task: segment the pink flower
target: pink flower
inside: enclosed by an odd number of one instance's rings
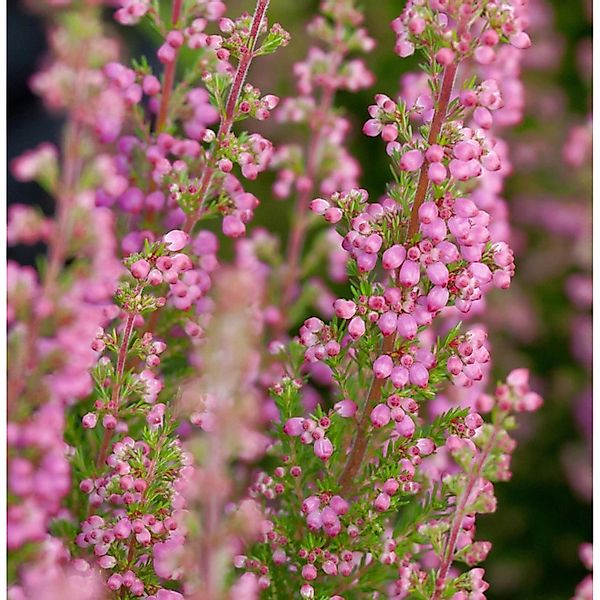
[[[364,334],[366,329],[365,324],[362,318],[358,316],[354,316],[350,321],[348,328],[348,332],[352,339],[355,340],[359,338]]]
[[[396,330],[398,317],[395,312],[388,311],[381,316],[378,321],[377,324],[383,335],[390,335]]]
[[[391,357],[387,355],[382,355],[375,360],[373,364],[373,371],[376,378],[380,379],[384,379],[390,376],[393,366],[393,362]]]
[[[310,531],[318,531],[322,526],[322,522],[321,511],[317,510],[312,510],[314,511],[309,512],[307,516],[307,526]]]
[[[394,245],[389,248],[383,253],[382,258],[382,265],[384,269],[389,270],[395,269],[399,267],[404,262],[406,255],[406,251],[404,246],[398,245]]]
[[[449,292],[447,288],[439,286],[434,286],[430,291],[427,296],[427,309],[431,312],[435,312],[441,309],[447,305],[449,298]]]
[[[528,49],[531,45],[531,40],[528,34],[524,32],[520,32],[510,36],[510,44],[519,49]]]
[[[371,411],[370,418],[372,423],[375,428],[379,428],[383,427],[389,423],[391,418],[390,412],[390,408],[385,404],[379,404]]]
[[[317,457],[324,461],[326,461],[330,458],[333,453],[333,446],[331,442],[328,438],[324,437],[315,441],[314,446],[314,452]]]
[[[426,268],[427,276],[435,286],[443,286],[447,285],[449,277],[449,272],[447,267],[441,262],[435,262],[430,265]]]
[[[137,279],[143,279],[147,276],[150,271],[151,267],[149,263],[145,259],[141,259],[134,262],[131,266],[131,272],[133,276]]]
[[[330,501],[330,505],[337,515],[342,516],[346,514],[349,509],[349,503],[340,496],[337,495],[332,497]]]
[[[447,177],[447,171],[445,167],[440,163],[431,163],[428,168],[427,174],[430,181],[435,184],[438,185],[444,181]]]
[[[96,413],[87,413],[82,419],[82,424],[85,429],[92,429],[96,426],[97,422],[97,417]]]
[[[132,529],[131,522],[126,518],[120,518],[115,525],[113,529],[113,533],[117,539],[124,539],[128,538],[131,534]]]
[[[317,199],[312,200],[309,206],[311,210],[315,213],[319,215],[323,215],[326,210],[330,208],[330,203],[326,200],[319,198],[315,198]]]
[[[414,171],[420,169],[424,161],[423,153],[419,150],[410,150],[401,157],[399,165],[402,170],[407,171]]]
[[[355,315],[356,311],[356,305],[353,301],[349,300],[337,299],[334,303],[333,307],[336,315],[341,318],[346,319],[350,319]]]
[[[442,65],[446,66],[450,64],[454,61],[455,55],[453,51],[449,48],[442,48],[436,53],[435,57],[438,63]]]
[[[363,133],[368,136],[373,137],[377,136],[382,131],[383,125],[379,120],[375,119],[370,119],[364,124],[363,129]]]
[[[384,512],[388,510],[391,504],[391,499],[389,495],[383,492],[376,497],[374,504],[375,509],[380,512]]]
[[[189,240],[189,235],[183,231],[179,230],[172,230],[163,236],[163,240],[167,245],[167,249],[173,252],[177,252],[181,250],[188,244]]]
[[[406,260],[402,265],[400,269],[399,276],[399,281],[402,286],[408,288],[416,286],[419,282],[420,278],[420,268],[419,264],[411,260]]]
[[[395,495],[399,488],[399,482],[394,479],[389,479],[384,482],[382,487],[382,491],[389,496]]]
[[[314,565],[310,564],[307,564],[303,566],[302,571],[302,577],[306,580],[310,581],[316,579],[317,577],[317,571]]]
[[[425,388],[429,380],[429,371],[425,368],[423,364],[416,362],[409,369],[409,377],[410,383],[419,387]]]
[[[336,403],[334,406],[335,411],[341,416],[345,418],[352,418],[356,413],[358,409],[357,405],[350,399],[346,399]]]
[[[288,419],[284,426],[283,430],[287,435],[292,436],[298,436],[302,434],[304,430],[303,427],[304,419],[300,417],[295,417]]]
[[[223,218],[222,229],[224,234],[228,237],[237,238],[245,234],[246,228],[243,222],[238,218],[232,215],[228,215]]]
[[[110,590],[112,591],[116,591],[120,589],[123,582],[122,577],[121,575],[117,574],[112,574],[107,581],[107,585]]]
[[[417,335],[418,326],[414,316],[409,314],[404,313],[399,315],[397,321],[397,333],[402,337],[406,339],[412,339]]]

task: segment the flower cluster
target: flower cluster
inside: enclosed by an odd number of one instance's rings
[[[92,550],[98,567],[108,572],[106,583],[109,590],[116,591],[126,587],[135,598],[146,595],[160,586],[159,580],[150,580],[142,574],[146,565],[152,561],[153,571],[162,580],[180,579],[182,573],[176,569],[176,557],[184,541],[182,517],[185,501],[182,491],[185,483],[185,458],[176,441],[168,441],[168,428],[161,427],[161,432],[149,433],[143,441],[135,441],[128,436],[115,443],[106,461],[110,471],[95,479],[84,478],[79,485],[81,491],[89,496],[89,506],[95,512],[81,523],[81,531],[76,538],[77,547]],[[150,499],[159,494],[164,507],[157,510]]]
[[[472,185],[502,168],[501,153],[496,153],[492,112],[503,106],[499,85],[493,80],[465,80],[454,93],[459,68],[496,61],[496,51],[490,49],[508,37],[515,46],[526,47],[528,39],[513,11],[499,12],[492,2],[474,17],[465,3],[412,3],[395,24],[401,54],[410,54],[416,45],[428,58],[429,98],[421,98],[411,106],[404,100],[378,94],[363,132],[383,137],[396,171],[396,181],[381,202],[369,202],[366,190],[351,189],[312,200],[310,209],[338,228],[341,246],[347,254],[353,297],[333,300],[333,321],[310,317],[300,328],[298,341],[304,348],[303,359],[313,373],[315,364],[323,364],[341,398],[332,409],[319,406],[308,416],[297,416],[300,383],[284,378],[272,390],[283,417],[281,448],[273,451],[282,461],[273,478],[263,474],[254,492],[264,497],[270,521],[263,544],[238,565],[270,581],[295,581],[302,597],[341,597],[346,586],[338,577],[354,574],[354,590],[370,591],[371,581],[383,581],[385,569],[399,563],[401,576],[388,591],[395,598],[416,594],[437,599],[452,592],[459,597],[480,597],[487,588],[481,568],[453,578],[450,569],[456,559],[473,566],[485,559],[491,544],[474,540],[474,514],[496,510],[492,482],[509,478],[509,456],[515,445],[506,432],[512,422],[511,411],[537,410],[542,399],[529,390],[526,371],[515,371],[493,397],[485,395],[477,402],[483,412],[494,415],[489,424],[472,408],[454,407],[429,422],[419,407],[449,382],[464,388],[479,387],[490,359],[485,332],[478,328],[461,335],[457,326],[433,343],[429,340],[440,316],[452,311],[468,314],[491,288],[508,288],[515,270],[512,251],[503,240],[492,240],[493,216],[479,205]],[[423,496],[445,516],[426,518],[423,523],[393,524],[386,515]],[[293,530],[306,527],[313,535],[294,539]],[[424,124],[416,135],[410,122],[416,119]],[[343,425],[345,418],[356,424],[353,432]],[[294,497],[286,497],[288,487],[295,491]],[[329,504],[335,498],[341,512]],[[410,19],[410,34],[403,29]],[[459,40],[448,47],[447,39]]]

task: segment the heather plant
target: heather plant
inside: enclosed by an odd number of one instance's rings
[[[360,166],[342,145],[350,124],[335,106],[336,91],[369,88],[374,79],[357,54],[374,48],[353,0],[326,0],[308,30],[317,43],[294,69],[299,96],[283,101],[276,125],[301,124],[307,131],[305,147],[292,142],[276,147],[244,120],[268,120],[280,99],[251,85],[252,66],[290,41],[285,28],[268,20],[269,0],[257,0],[253,13],[230,19],[221,0],[159,2],[121,0],[113,16],[121,26],[147,25],[160,39],[155,60],[125,60],[100,17],[99,3],[46,2],[40,7],[49,22],[52,57],[31,83],[49,107],[67,114],[61,150],[45,145],[14,161],[16,177],[36,181],[55,197],[57,209],[53,220],[19,205],[10,212],[10,243],[48,242],[48,259],[37,271],[9,264],[9,538],[12,598],[94,598],[358,598],[363,597],[480,599],[488,588],[482,567],[492,543],[476,539],[476,516],[497,510],[493,483],[509,480],[517,413],[539,409],[542,398],[530,388],[528,370],[517,369],[485,393],[491,353],[485,329],[476,323],[461,324],[484,311],[486,293],[509,288],[515,267],[499,196],[507,170],[508,148],[496,135],[521,117],[518,57],[529,45],[526,2],[411,0],[392,24],[399,57],[421,54],[421,72],[404,78],[401,93],[377,94],[362,132],[383,139],[392,177],[385,195],[376,202],[359,185]],[[277,169],[274,197],[296,196],[288,245],[283,257],[273,234],[250,225],[261,200],[245,188],[270,167]],[[310,270],[322,257],[328,259],[333,283],[347,282],[345,297],[336,297],[325,281],[314,282]],[[224,260],[215,228],[234,241],[232,260]],[[297,327],[296,319],[312,304],[320,312]],[[85,38],[89,53],[77,50]]]

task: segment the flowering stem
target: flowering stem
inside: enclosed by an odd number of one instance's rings
[[[151,481],[154,477],[155,473],[157,458],[166,440],[166,436],[163,427],[163,431],[156,445],[156,448],[154,452],[154,456],[148,468],[146,477],[147,481]],[[127,555],[127,569],[131,568],[135,558],[135,552],[137,545],[137,539],[132,535]],[[148,486],[142,493],[139,504],[144,507],[148,490]],[[126,597],[123,593],[121,597]],[[121,590],[125,590],[124,586]]]
[[[119,395],[123,377],[129,343],[131,336],[136,315],[133,313],[129,313],[127,319],[123,336],[119,350],[114,384],[112,389],[111,402],[114,407],[114,413],[118,412],[119,399]],[[105,428],[104,434],[96,465],[99,470],[104,464],[106,460],[110,443],[112,436],[112,429]]]
[[[499,429],[495,428],[487,443],[482,449],[474,466],[468,476],[466,486],[458,504],[451,525],[439,570],[437,575],[435,588],[430,600],[440,600],[441,596],[443,592],[449,570],[452,564],[459,532],[466,513],[466,509],[468,505],[469,498],[477,481],[480,477],[486,460],[494,445],[496,437]]]
[[[381,392],[385,382],[385,379],[374,378],[369,391],[357,429],[353,446],[340,479],[341,490],[343,495],[347,493],[351,490],[356,475],[361,467],[369,442],[368,430],[370,422],[370,411],[373,406],[378,403],[381,397]],[[385,337],[382,347],[382,354],[388,354],[393,350],[395,339],[395,333]]]
[[[324,129],[323,124],[328,113],[332,106],[335,90],[334,86],[328,85],[324,90],[317,116],[317,122],[313,127],[312,136],[308,147],[306,176],[310,184],[298,195],[292,222],[292,228],[288,245],[287,260],[288,269],[282,290],[281,303],[281,313],[286,315],[286,310],[290,303],[298,273],[298,266],[306,230],[306,215],[309,201],[315,189],[315,179],[320,157],[320,150]]]
[[[206,164],[201,180],[197,196],[198,209],[188,216],[184,225],[184,231],[190,233],[198,219],[202,214],[205,208],[205,200],[213,178],[216,161],[221,145],[230,132],[234,122],[236,109],[245,79],[254,56],[254,52],[261,25],[269,4],[270,0],[257,0],[249,35],[248,44],[240,49],[241,55],[230,91],[227,99],[224,118],[221,120],[214,149]]]
[[[51,300],[64,262],[71,234],[73,212],[71,208],[75,197],[77,183],[80,175],[81,165],[80,149],[82,133],[82,125],[74,115],[64,130],[64,158],[62,163],[63,175],[57,196],[56,232],[51,237],[48,249],[48,265],[43,275],[41,298]],[[28,324],[23,348],[16,360],[16,364],[9,371],[7,394],[8,403],[9,407],[13,406],[17,399],[27,387],[29,376],[37,363],[37,351],[36,342],[39,337],[39,331],[42,319],[40,315],[36,313]]]
[[[167,64],[165,70],[161,100],[156,125],[156,133],[162,131],[167,121],[169,104],[171,94],[175,77],[178,49],[175,49],[173,60]],[[174,26],[178,23],[180,16],[183,0],[174,0],[173,4],[171,21]]]
[[[458,63],[450,63],[445,69],[439,97],[435,113],[432,120],[427,144],[432,145],[436,143],[444,120],[446,116],[452,90],[458,66]],[[410,222],[407,235],[407,241],[410,241],[417,232],[419,223],[418,218],[418,212],[420,207],[425,199],[429,182],[427,174],[428,166],[425,161],[421,168],[414,201],[412,206]]]
[[[354,479],[362,464],[368,445],[369,438],[368,433],[370,408],[380,400],[384,379],[374,379],[372,383],[362,416],[359,422],[354,443],[340,480],[343,493],[347,492],[351,489]],[[446,67],[435,113],[432,120],[428,141],[430,145],[436,142],[446,115],[456,73],[458,65],[453,63]],[[421,170],[411,213],[411,220],[406,240],[410,240],[416,232],[418,227],[418,211],[425,198],[429,182],[427,175],[427,168],[424,164]],[[384,339],[382,354],[388,354],[393,348],[395,336],[391,335]]]

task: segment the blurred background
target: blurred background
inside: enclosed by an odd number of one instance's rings
[[[517,253],[517,274],[510,292],[490,301],[487,319],[493,351],[495,380],[517,366],[529,366],[535,387],[546,398],[543,409],[520,427],[512,483],[498,486],[499,513],[479,518],[479,539],[492,539],[495,545],[485,565],[490,586],[489,600],[563,600],[571,597],[574,589],[586,572],[578,557],[578,545],[591,540],[591,438],[592,408],[591,379],[591,120],[592,0],[530,0],[532,48],[526,53],[523,74],[527,92],[526,118],[510,135],[513,169],[505,194],[513,228],[512,244]],[[28,88],[29,77],[42,63],[45,50],[44,25],[17,0],[8,0],[8,160],[44,141],[59,142],[61,119],[48,113]],[[350,151],[363,164],[362,184],[375,199],[384,191],[389,172],[386,160],[372,160],[383,155],[381,140],[364,137],[360,131],[374,93],[396,94],[402,74],[417,65],[408,60],[399,60],[392,52],[395,37],[388,23],[399,14],[404,3],[396,0],[366,2],[366,26],[378,47],[366,59],[377,80],[372,88],[356,94],[340,94],[338,102],[353,123]],[[291,32],[293,42],[276,56],[277,69],[265,59],[251,74],[252,82],[264,90],[283,96],[296,94],[290,66],[305,55],[308,40],[302,28],[317,8],[318,1],[273,0],[269,15]],[[272,174],[266,174],[248,188],[262,200],[254,225],[263,225],[285,237],[291,204],[271,199]],[[52,202],[36,184],[19,184],[8,175],[8,201],[37,205],[51,215]],[[130,54],[154,57],[151,34],[142,29],[120,28]],[[8,249],[9,258],[32,265],[44,246],[18,247]],[[252,9],[250,0],[229,1],[230,14]],[[262,129],[277,144],[277,126],[267,122]]]

